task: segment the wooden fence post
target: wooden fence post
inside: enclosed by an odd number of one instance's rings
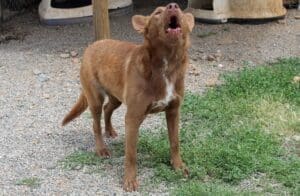
[[[2,31],[2,27],[4,16],[3,12],[4,10],[2,2],[2,0],[0,0],[0,31]]]
[[[93,0],[93,16],[95,32],[95,39],[97,40],[110,38],[110,27],[109,23],[108,4],[108,0]]]

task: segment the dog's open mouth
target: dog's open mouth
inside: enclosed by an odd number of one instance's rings
[[[166,30],[166,33],[173,38],[178,38],[181,34],[181,27],[177,16],[171,16],[168,23]]]

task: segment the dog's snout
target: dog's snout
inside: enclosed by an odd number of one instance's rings
[[[171,3],[166,6],[168,11],[172,11],[171,12],[178,10],[176,9],[179,9],[179,7],[177,3]]]

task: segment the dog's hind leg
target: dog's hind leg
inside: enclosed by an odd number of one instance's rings
[[[104,107],[104,114],[105,128],[105,132],[107,137],[116,138],[118,135],[114,128],[113,127],[111,121],[111,117],[114,110],[118,108],[121,104],[121,102],[116,98],[112,96],[109,96],[109,98],[108,102]]]
[[[94,91],[89,91],[91,90],[87,91],[86,90],[86,95],[89,107],[90,110],[92,115],[93,121],[93,127],[95,140],[96,146],[96,152],[98,156],[105,157],[110,157],[110,153],[105,144],[103,140],[102,134],[101,131],[101,126],[100,122],[101,118],[102,108],[104,100],[104,94],[103,96],[100,92]]]

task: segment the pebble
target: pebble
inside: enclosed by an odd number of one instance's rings
[[[196,55],[192,55],[194,56],[191,56],[191,59],[195,61],[197,61],[198,57]]]
[[[50,164],[46,165],[46,169],[47,169],[51,170],[56,168],[57,166],[57,164],[55,163],[48,163]]]
[[[218,64],[219,69],[220,68],[223,68],[225,66],[222,64]]]
[[[294,135],[293,138],[295,141],[299,142],[300,140],[300,135]]]
[[[79,54],[75,51],[71,51],[70,54],[72,57],[75,57]]]
[[[198,76],[200,75],[200,73],[193,69],[194,70],[189,71],[190,76],[191,75]]]
[[[73,57],[72,62],[76,64],[80,63],[80,59],[78,58],[74,58]]]
[[[213,55],[215,56],[214,57],[218,58],[222,57],[222,54],[221,53],[217,53]]]
[[[208,55],[207,58],[208,61],[215,61],[217,59],[213,56],[215,55]]]
[[[218,61],[220,61],[222,56],[222,54],[220,50],[216,50],[218,51],[214,54],[215,59]]]
[[[295,83],[299,83],[300,81],[300,76],[295,76],[293,79],[294,84]]]
[[[203,55],[201,58],[201,60],[207,60],[207,55]]]
[[[208,87],[212,87],[216,86],[217,82],[217,79],[214,78],[212,79],[207,80],[206,85]]]
[[[233,57],[229,57],[228,60],[230,61],[234,61],[234,58]]]
[[[285,19],[281,19],[276,22],[279,24],[286,24],[286,20]]]
[[[73,168],[75,170],[81,170],[83,166],[82,165],[78,165]]]
[[[48,99],[50,98],[50,95],[48,94],[43,94],[43,98]]]
[[[62,58],[69,58],[70,56],[70,54],[66,53],[61,53],[60,56]]]
[[[42,73],[40,70],[36,69],[33,70],[34,75],[38,75]]]
[[[300,13],[299,15],[295,15],[295,19],[300,19]]]
[[[44,74],[42,73],[37,76],[37,77],[40,82],[45,82],[49,80],[49,78]]]

